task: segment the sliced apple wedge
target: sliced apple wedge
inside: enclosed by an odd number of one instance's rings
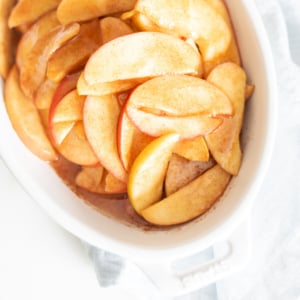
[[[77,93],[73,92],[74,99],[66,97],[66,100],[61,103],[65,96],[72,91],[76,89],[77,80],[80,73],[74,73],[69,75],[68,75],[60,82],[55,91],[53,96],[49,110],[49,114],[48,123],[50,130],[51,136],[55,144],[60,145],[69,132],[71,131],[76,122],[82,120],[82,107],[81,107],[84,97],[78,95]],[[59,122],[54,122],[55,116],[57,113],[61,116]],[[65,111],[70,110],[69,117],[64,116],[64,107],[66,107]],[[73,101],[75,103],[69,107],[67,106]],[[59,107],[63,108],[61,113]],[[65,101],[68,105],[63,105]],[[77,98],[80,98],[79,103]],[[41,86],[38,91],[43,87]],[[80,103],[80,105],[77,104]]]
[[[112,95],[98,97],[88,96],[85,103],[84,108],[83,118],[85,131],[90,144],[99,159],[100,163],[117,178],[123,182],[127,182],[127,174],[119,157],[117,145],[117,124],[120,112],[120,106],[116,96]]]
[[[146,134],[151,136],[156,137],[172,132],[176,132],[180,135],[182,139],[189,139],[194,138],[198,136],[207,134],[211,132],[220,126],[223,122],[223,118],[219,118],[207,116],[195,115],[184,117],[162,116],[151,113],[145,112],[141,110],[126,105],[127,113],[130,119],[135,125],[138,129]]]
[[[71,121],[78,121],[82,120],[83,108],[85,97],[83,96],[78,95],[77,90],[75,89],[68,93],[58,101],[53,101],[53,103],[50,110],[49,122],[55,123]]]
[[[9,28],[7,22],[8,17],[15,3],[15,0],[2,0],[0,3],[0,76],[6,78],[14,60],[14,48],[13,50],[14,45],[13,41],[14,37],[14,33]]]
[[[151,77],[168,74],[191,74],[198,75],[201,71],[202,64],[200,54],[191,46],[180,39],[163,33],[153,32],[139,32],[117,38],[101,46],[91,57],[87,63],[84,72],[84,76],[87,82],[91,84],[116,81]]]
[[[64,45],[55,51],[51,56],[48,62],[47,69],[47,77],[56,82],[58,82],[68,74],[72,73],[83,67],[92,53],[102,44],[101,33],[98,20],[94,20],[80,25],[80,30],[77,36],[70,40]]]
[[[207,80],[222,89],[228,96],[231,101],[234,111],[235,112],[233,117],[229,119],[225,119],[222,125],[215,131],[205,136],[209,148],[214,158],[220,165],[223,168],[229,173],[233,175],[237,175],[240,167],[242,156],[239,140],[243,119],[245,100],[246,75],[242,68],[233,63],[225,63],[216,67],[209,75]]]
[[[102,35],[102,39],[103,43],[106,43],[118,37],[133,33],[133,29],[122,20],[118,18],[114,17],[106,17],[100,20],[100,27]]]
[[[179,135],[172,132],[171,134],[165,135],[158,138],[153,141],[145,147],[135,160],[130,170],[128,182],[128,196],[131,203],[136,212],[140,214],[143,210],[161,199],[163,191],[163,184],[169,161],[174,147],[179,139]]]
[[[61,25],[58,20],[56,16],[56,11],[51,11],[43,16],[32,25],[22,36],[20,40],[18,45],[16,58],[17,66],[21,69],[28,56],[33,48],[37,42],[39,40],[49,33],[53,29]]]
[[[209,151],[205,140],[203,136],[199,136],[197,137],[192,139],[182,140],[178,142],[173,152],[189,160],[196,161],[208,161],[209,159]]]
[[[144,15],[152,22],[157,25],[163,30],[169,33],[177,34],[178,37],[191,38],[196,41],[203,56],[204,61],[213,59],[226,51],[229,45],[231,38],[230,30],[221,15],[216,12],[208,2],[204,0],[190,1],[180,0],[176,1],[168,0],[157,1],[149,0],[138,0],[135,6],[136,11]]]
[[[110,172],[106,174],[104,182],[104,191],[105,193],[114,194],[125,193],[127,190],[127,184],[117,178],[111,173]]]
[[[77,90],[73,90],[67,94],[62,98],[60,102],[56,103],[56,106],[51,108],[52,109],[51,114],[53,115],[49,118],[52,122],[56,122],[75,121],[82,120],[83,108],[85,97],[83,96],[78,95]]]
[[[59,84],[56,90],[51,104],[52,106],[56,106],[58,102],[60,102],[63,97],[68,93],[73,90],[76,89],[78,79],[80,75],[80,72],[76,73],[75,73],[67,75]]]
[[[38,109],[49,109],[51,105],[55,93],[59,85],[59,83],[56,83],[51,80],[47,79],[40,85],[40,86],[37,91],[35,96],[34,101],[35,104]]]
[[[75,36],[78,32],[80,28],[79,24],[74,23],[66,26],[61,26],[57,27],[52,30],[45,36],[38,40],[30,52],[20,68],[20,80],[21,86],[25,94],[29,97],[33,98],[37,90],[42,83],[46,77],[47,63],[51,55],[59,48],[63,45],[63,43]]]
[[[77,87],[78,93],[81,95],[100,96],[109,94],[113,94],[123,92],[131,89],[138,85],[140,83],[146,80],[146,78],[144,79],[139,79],[121,80],[110,82],[91,84],[87,83],[87,82],[84,77],[83,72],[78,79]]]
[[[239,65],[240,65],[241,61],[240,55],[235,34],[231,20],[226,5],[225,5],[223,0],[208,0],[208,2],[216,12],[222,16],[227,25],[231,32],[231,36],[232,36],[230,43],[226,51],[219,56],[214,58],[215,59],[205,61],[204,64],[204,69],[205,77],[208,77],[207,76],[212,69],[219,64],[226,62],[233,62]]]
[[[66,122],[52,123],[48,124],[49,131],[50,133],[50,137],[51,137],[54,144],[59,146],[60,145],[61,145],[64,140],[71,131],[75,125],[76,123],[76,121],[64,121]]]
[[[160,32],[164,32],[164,29],[160,28],[159,25],[156,24],[149,19],[148,18],[147,16],[136,11],[133,11],[133,14],[129,16],[131,18],[134,25],[138,30],[143,31],[149,31]]]
[[[128,171],[131,167],[133,162],[138,155],[145,147],[147,145],[153,140],[153,137],[143,133],[134,125],[128,117],[124,108],[123,108],[120,115],[118,122],[118,131],[117,138],[119,155],[124,167]]]
[[[162,226],[166,226],[180,224],[191,220],[201,215],[211,208],[214,203],[221,197],[229,182],[231,176],[218,165],[216,165],[194,180],[166,198],[148,207],[141,211],[141,215],[150,223]]]
[[[8,20],[8,25],[9,23],[10,28],[18,26],[24,24],[32,22],[36,20],[41,16],[58,6],[58,5],[61,0],[47,0],[39,1],[23,0],[19,0],[18,2],[13,9]]]
[[[149,80],[143,84],[139,85],[130,95],[128,106],[133,106],[140,110],[162,116],[183,117],[198,115],[205,115],[213,117],[229,115],[229,117],[232,113],[232,107],[230,101],[224,92],[212,84],[200,78],[186,75],[167,75],[154,78]]]
[[[232,113],[232,107],[230,101],[226,95],[213,85],[197,77],[182,75],[168,75],[154,78],[138,86],[131,94],[126,104],[126,111],[129,117],[132,121],[141,131],[154,136],[158,136],[170,132],[178,132],[182,138],[191,138],[211,132],[219,126],[224,116],[230,116]]]
[[[78,95],[77,90],[73,90],[62,97],[57,101],[53,101],[49,113],[49,129],[51,136],[53,140],[56,145],[60,145],[68,134],[73,128],[76,122],[82,121],[83,109],[85,98],[86,97]]]
[[[74,124],[71,131],[67,134],[63,140],[59,145],[55,145],[56,148],[65,158],[74,163],[83,166],[93,166],[98,165],[99,161],[88,141],[84,130],[82,121],[79,121]]]
[[[213,159],[206,161],[191,161],[179,155],[173,153],[169,163],[164,184],[165,190],[166,195],[168,196],[172,194],[193,180],[200,175],[205,171],[213,166],[215,163]]]
[[[108,15],[110,14],[122,12],[133,9],[135,4],[136,0],[124,0],[120,1],[102,0],[91,0],[87,1],[77,0],[62,0],[57,10],[57,14],[59,19],[62,24],[66,24],[68,23],[88,20],[99,17]]]
[[[102,193],[104,192],[104,188],[102,184],[100,183],[103,181],[104,173],[104,169],[101,165],[96,167],[82,167],[82,168],[77,174],[75,178],[75,181],[76,185],[87,190],[91,192],[98,193]]]
[[[94,193],[103,194],[119,194],[127,192],[127,185],[123,182],[119,180],[115,177],[102,166],[101,165],[94,167],[84,167],[80,170],[76,176],[75,181],[76,185],[90,192]]]
[[[42,123],[37,109],[31,99],[30,99],[24,95],[19,85],[19,75],[16,67],[14,66],[10,72],[5,84],[4,92],[4,96],[7,112],[13,127],[21,140],[29,150],[42,159],[49,161],[57,159],[57,155],[48,138]]]

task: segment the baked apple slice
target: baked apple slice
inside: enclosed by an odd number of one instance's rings
[[[77,121],[82,121],[83,108],[85,97],[83,96],[79,96],[75,89],[67,94],[59,101],[54,101],[51,107],[49,115],[49,128],[52,137],[56,145],[60,145],[72,129]]]
[[[79,78],[77,84],[77,89],[79,94],[81,95],[100,96],[110,94],[114,94],[130,90],[135,87],[139,84],[145,81],[145,79],[139,79],[121,80],[110,82],[108,82],[92,84],[87,83],[87,82],[84,77],[84,74],[82,73]]]
[[[117,140],[118,144],[118,150],[120,158],[126,170],[129,171],[135,159],[138,155],[154,138],[140,131],[132,122],[128,117],[124,108],[123,108],[120,114],[118,122]]]
[[[68,40],[75,36],[78,32],[80,28],[79,24],[74,23],[66,26],[60,26],[55,28],[36,42],[27,57],[23,62],[20,68],[20,80],[21,86],[25,94],[29,97],[33,98],[38,88],[42,84],[46,77],[47,64],[50,56]]]
[[[75,184],[80,187],[91,192],[98,193],[103,193],[104,189],[103,185],[101,184],[103,180],[104,174],[104,168],[100,165],[101,166],[89,167],[82,167],[82,168],[77,174],[75,178]]]
[[[51,11],[44,15],[31,26],[22,36],[18,44],[17,50],[16,57],[17,66],[21,69],[25,61],[27,60],[28,56],[37,42],[50,32],[52,30],[57,27],[61,25],[58,20],[56,16],[56,11]]]
[[[204,80],[197,77],[182,75],[168,75],[154,78],[138,86],[131,94],[126,104],[126,112],[131,120],[141,131],[153,136],[158,136],[170,132],[176,132],[180,134],[182,139],[187,139],[202,135],[210,132],[217,128],[222,122],[224,116],[230,116],[232,113],[232,107],[229,99],[224,93],[213,85]]]
[[[243,69],[238,65],[229,62],[219,65],[211,71],[207,80],[222,89],[228,96],[232,103],[234,114],[232,118],[225,119],[221,126],[215,131],[205,136],[208,147],[212,155],[222,168],[223,168],[229,173],[233,175],[237,175],[241,164],[242,154],[240,144],[240,132],[242,127],[244,111],[245,101],[246,75]]]
[[[6,78],[14,60],[14,53],[13,49],[14,45],[14,33],[9,28],[7,23],[7,19],[15,3],[15,0],[2,0],[0,3],[0,76]]]
[[[160,29],[165,31],[168,33],[177,34],[178,37],[191,38],[198,44],[203,57],[204,61],[210,60],[218,56],[226,51],[232,38],[230,30],[227,25],[222,16],[214,10],[212,6],[205,0],[190,1],[180,0],[176,1],[168,0],[138,0],[135,6],[135,10],[148,18],[153,23],[157,25]]]
[[[141,215],[150,223],[162,226],[166,226],[180,224],[191,220],[206,212],[223,194],[232,176],[229,174],[218,165],[216,165],[174,193],[160,201],[142,210]]]
[[[134,7],[136,0],[124,0],[120,1],[102,0],[91,0],[87,1],[77,0],[62,0],[58,7],[57,12],[58,18],[62,24],[67,24],[67,23],[83,21],[89,20],[95,18],[125,11],[130,10]]]
[[[106,17],[100,20],[100,28],[102,36],[102,43],[106,43],[118,37],[133,33],[133,29],[122,20],[120,18],[112,17]]]
[[[82,121],[77,121],[72,128],[59,145],[55,145],[56,148],[65,158],[74,163],[83,166],[94,166],[99,164],[99,160],[93,151],[86,137]]]
[[[117,178],[123,182],[127,182],[127,174],[119,157],[117,145],[117,124],[120,112],[120,106],[116,96],[112,95],[106,95],[100,97],[88,96],[85,102],[83,116],[84,126],[87,137],[90,144],[97,156],[101,164],[111,173]]]
[[[178,38],[163,33],[153,32],[139,32],[117,38],[101,46],[91,57],[88,61],[84,70],[84,76],[86,81],[91,84],[152,77],[161,75],[172,74],[187,74],[200,75],[202,63],[199,52],[187,43]]]
[[[205,161],[192,161],[174,153],[173,154],[169,163],[167,171],[164,185],[166,196],[172,194],[199,176],[208,169],[212,167],[216,162],[212,159]]]
[[[131,203],[136,212],[140,214],[143,210],[161,199],[163,191],[163,184],[168,164],[172,154],[173,149],[179,139],[179,135],[174,133],[168,134],[157,138],[145,147],[135,160],[129,172],[128,187],[128,196]]]
[[[94,20],[89,22],[81,24],[79,32],[77,36],[70,40],[64,45],[55,51],[51,56],[48,62],[47,69],[47,77],[53,81],[58,82],[68,74],[72,73],[83,67],[92,53],[102,44],[101,32],[99,26],[99,20]]]
[[[204,72],[206,78],[207,76],[212,69],[219,64],[226,62],[231,62],[235,63],[239,65],[241,64],[241,60],[236,38],[232,23],[226,5],[225,5],[223,0],[208,0],[208,2],[218,14],[220,14],[223,18],[231,32],[232,37],[228,47],[227,50],[220,55],[211,60],[208,60],[204,62]]]
[[[37,108],[41,110],[44,109],[49,109],[50,107],[56,91],[59,85],[60,84],[52,81],[53,80],[46,79],[40,86],[37,91],[34,100],[34,102]]]
[[[20,87],[19,82],[19,74],[15,65],[11,70],[7,78],[4,89],[4,99],[8,115],[14,129],[21,140],[27,147],[30,151],[42,159],[48,161],[55,160],[57,156],[56,152],[52,146],[43,126],[38,112],[32,100],[25,96]]]
[[[174,150],[174,153],[179,155],[189,160],[194,161],[208,161],[210,156],[208,148],[205,140],[203,136],[197,136],[196,138],[183,140],[179,141],[176,146]]]

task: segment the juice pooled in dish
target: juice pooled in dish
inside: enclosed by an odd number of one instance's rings
[[[1,2],[0,26],[0,73],[4,80],[4,96],[7,112],[12,125],[22,142],[38,157],[51,165],[66,184],[80,197],[103,213],[128,223],[152,227],[176,225],[192,220],[208,211],[223,194],[233,176],[238,176],[242,158],[240,139],[246,100],[253,93],[253,86],[247,83],[229,13],[224,2],[220,0],[181,0],[177,1],[163,0],[92,1],[74,0],[38,1],[20,0],[16,3],[10,0],[5,0]]]

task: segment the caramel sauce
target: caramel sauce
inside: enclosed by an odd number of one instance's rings
[[[76,200],[82,199],[86,204],[91,206],[101,213],[109,217],[117,220],[126,224],[126,225],[138,227],[144,230],[158,230],[159,226],[155,226],[148,223],[137,214],[134,210],[129,201],[126,193],[122,194],[108,195],[110,194],[104,195],[90,192],[80,187],[75,184],[75,180],[77,173],[81,170],[80,166],[72,163],[61,156],[58,159],[50,163],[50,164],[57,174],[63,181],[80,199],[73,198]]]

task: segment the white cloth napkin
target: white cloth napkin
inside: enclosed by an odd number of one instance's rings
[[[277,81],[279,92],[279,107],[278,130],[276,142],[270,168],[261,190],[255,202],[251,216],[252,225],[253,254],[249,264],[243,271],[216,284],[218,299],[223,300],[270,300],[284,299],[293,300],[300,299],[300,4],[299,0],[257,1],[257,6],[264,22],[272,48],[277,74]]]
[[[257,7],[261,15],[267,31],[273,53],[277,74],[277,83],[279,91],[279,109],[277,138],[270,168],[261,190],[255,202],[251,216],[252,230],[253,252],[249,264],[240,272],[209,286],[185,296],[177,297],[176,300],[261,300],[279,300],[283,299],[292,300],[300,299],[300,117],[300,0],[268,0],[262,1],[256,0]],[[94,262],[96,271],[100,286],[104,287],[111,286],[113,292],[116,288],[131,292],[131,299],[165,299],[137,267],[119,257],[115,257],[101,250],[88,247],[90,255]],[[209,250],[202,254],[209,257],[213,253]]]

